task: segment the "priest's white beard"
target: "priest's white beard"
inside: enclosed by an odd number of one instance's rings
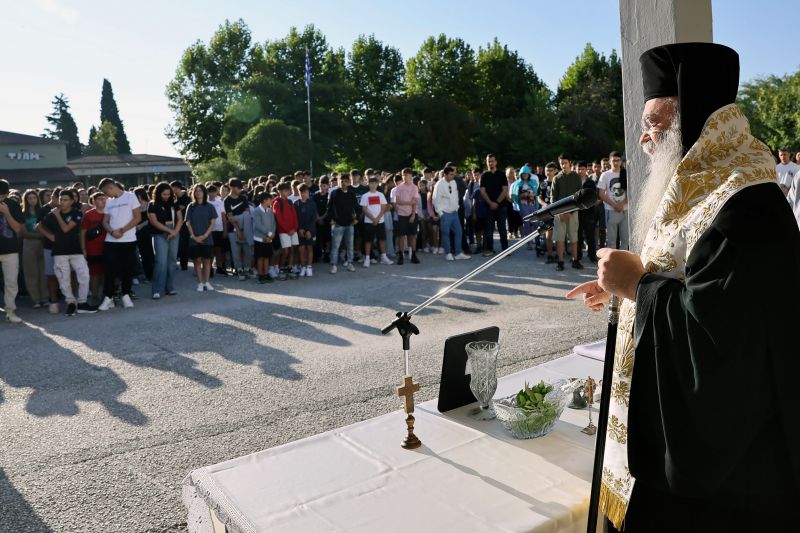
[[[683,156],[683,151],[679,117],[676,115],[669,129],[662,133],[661,139],[656,143],[651,140],[643,145],[643,149],[649,156],[646,177],[642,186],[642,190],[637,199],[631,217],[633,250],[640,252],[644,243],[648,230],[652,223],[664,194],[675,171]]]

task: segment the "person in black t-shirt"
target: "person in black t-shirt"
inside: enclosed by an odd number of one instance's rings
[[[2,269],[4,284],[4,304],[7,320],[12,323],[20,323],[21,319],[15,314],[16,307],[15,302],[18,290],[19,262],[19,254],[21,247],[19,236],[23,229],[24,219],[21,208],[15,200],[9,198],[10,186],[6,180],[0,179],[0,265]]]
[[[59,207],[54,209],[44,217],[39,227],[39,231],[52,243],[52,253],[55,271],[61,291],[64,295],[67,305],[66,316],[72,316],[76,313],[96,313],[98,308],[87,303],[90,279],[89,267],[83,252],[80,237],[80,228],[83,214],[75,205],[77,199],[72,189],[66,189],[61,191],[59,198]],[[74,272],[78,283],[78,296],[76,301],[72,288],[72,272]]]
[[[596,211],[594,207],[589,209],[584,209],[578,212],[578,218],[579,222],[578,227],[578,260],[582,259],[584,244],[586,244],[588,256],[592,263],[597,263],[596,251],[595,228],[597,220]],[[588,175],[588,167],[586,161],[578,161],[577,166],[578,175],[582,178],[582,189],[597,189],[596,184],[592,177]]]
[[[484,256],[490,256],[494,254],[493,243],[493,237],[495,225],[499,233],[502,251],[508,248],[508,239],[506,226],[508,189],[508,183],[504,172],[498,170],[496,158],[493,153],[486,156],[487,170],[481,175],[480,184],[481,195],[488,205],[489,209],[486,226],[484,230]]]
[[[253,253],[253,226],[248,199],[243,191],[243,182],[237,178],[230,178],[228,185],[231,192],[223,201],[227,221],[229,222],[228,234],[231,250],[232,261],[240,281],[246,280],[246,271],[251,268]]]
[[[183,214],[176,204],[173,190],[165,181],[157,184],[152,195],[152,200],[148,206],[147,215],[151,228],[152,246],[155,253],[151,293],[153,299],[160,299],[162,295],[175,295],[174,278],[179,245],[180,234],[183,224]]]
[[[177,208],[181,214],[185,219],[186,210],[192,200],[186,192],[186,189],[182,182],[176,180],[170,183],[172,189],[175,197],[175,203]],[[180,263],[181,270],[185,272],[188,268],[189,252],[189,235],[188,230],[185,225],[181,227],[178,249],[178,256]]]
[[[317,213],[316,225],[317,223],[317,238],[315,242],[315,249],[314,254],[315,258],[322,258],[322,262],[329,262],[329,257],[328,248],[331,238],[331,229],[330,225],[325,218],[327,212],[329,187],[329,179],[326,175],[319,179],[319,190],[311,196],[315,204]]]

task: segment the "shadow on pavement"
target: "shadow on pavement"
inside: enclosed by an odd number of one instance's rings
[[[10,387],[33,389],[26,403],[26,411],[37,417],[58,416],[73,416],[79,413],[78,401],[98,402],[113,416],[131,425],[142,426],[148,422],[148,417],[134,406],[118,400],[121,395],[128,390],[127,384],[112,369],[88,363],[72,351],[59,345],[39,329],[34,327],[37,337],[36,341],[13,350],[11,354],[0,358],[0,380]]]
[[[0,511],[0,531],[17,532],[25,532],[48,533],[53,531],[38,515],[35,511],[22,496],[6,476],[4,470],[0,467]]]

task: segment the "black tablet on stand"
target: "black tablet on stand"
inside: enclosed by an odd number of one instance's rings
[[[445,343],[439,394],[437,409],[442,413],[477,401],[469,387],[470,375],[466,374],[467,358],[465,347],[468,343],[476,341],[484,341],[499,342],[499,327],[494,326],[454,336],[447,339]]]

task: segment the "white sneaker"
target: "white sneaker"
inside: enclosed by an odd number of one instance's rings
[[[432,248],[428,247],[424,250],[428,253],[436,254],[438,253],[438,249],[436,248]]]
[[[353,272],[355,271],[355,269],[354,265],[350,262],[349,262],[345,264],[345,266],[348,271]]]
[[[431,250],[433,249],[429,246],[427,246],[424,248],[424,252],[427,253],[436,253],[435,250]]]
[[[330,274],[336,274],[337,272],[337,266],[335,265],[331,265]]]
[[[152,299],[157,300],[161,298],[161,294],[157,292],[152,294]]]
[[[291,272],[295,274],[299,274],[301,271],[301,269],[296,265],[294,265],[291,270]],[[300,275],[302,275],[301,273]]]
[[[371,257],[370,260],[371,264],[377,264],[379,261],[373,257]]]
[[[306,267],[306,277],[312,277],[313,275],[313,270],[311,265],[310,265]]]
[[[436,252],[436,253],[440,254],[444,254],[444,248],[440,247],[439,247]]]
[[[106,296],[103,300],[98,308],[99,311],[107,311],[115,307],[115,305],[112,299]],[[58,305],[56,304],[51,304],[51,306],[54,305]]]
[[[49,303],[48,305],[48,309],[50,314],[58,314],[59,312],[59,304],[57,303]],[[112,308],[113,306],[113,300],[112,302]]]
[[[446,253],[445,260],[448,261],[453,261],[455,260],[454,256],[450,253],[448,253],[447,255]]]
[[[132,280],[132,284],[135,285],[139,285],[140,283],[139,279],[136,277],[135,276]]]
[[[462,260],[471,259],[471,255],[466,254],[462,252],[455,256],[455,259],[460,260]]]
[[[299,275],[301,277],[306,277],[307,275],[307,267],[303,266],[300,270]]]
[[[198,292],[204,292],[205,288],[205,284],[203,283],[198,283],[196,290]]]
[[[208,291],[215,291],[215,288],[208,282],[206,282],[205,285],[205,290]]]
[[[122,300],[123,306],[125,309],[129,309],[134,307],[134,304],[130,296],[131,295],[126,294],[122,296]]]
[[[14,324],[18,324],[22,322],[22,319],[17,316],[14,311],[10,310],[9,309],[6,313],[6,320],[11,323]]]
[[[365,268],[369,268],[371,263],[370,258],[368,257],[366,257],[363,262],[363,267]]]
[[[380,260],[380,263],[384,265],[392,265],[395,263],[385,255],[383,255]]]

